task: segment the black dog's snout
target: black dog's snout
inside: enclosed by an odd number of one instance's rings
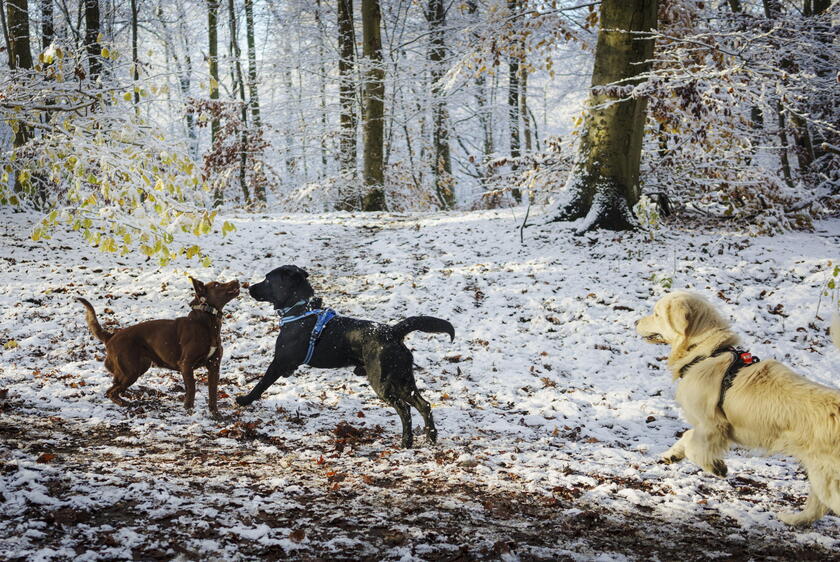
[[[253,298],[258,300],[262,298],[263,290],[263,286],[262,288],[263,283],[252,284],[248,288],[249,295]]]

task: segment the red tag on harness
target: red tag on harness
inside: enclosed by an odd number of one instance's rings
[[[749,352],[745,352],[740,354],[740,358],[742,362],[746,365],[749,365],[755,362],[755,358]]]

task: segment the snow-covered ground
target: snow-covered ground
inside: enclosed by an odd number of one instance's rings
[[[735,450],[728,456],[729,478],[716,479],[689,463],[662,465],[655,461],[686,427],[676,408],[662,348],[641,342],[632,327],[669,285],[704,292],[731,318],[753,354],[781,359],[821,383],[840,384],[840,351],[829,345],[827,302],[816,311],[829,260],[840,258],[840,220],[820,222],[817,231],[757,239],[727,232],[702,235],[671,228],[650,241],[641,233],[574,236],[567,225],[526,228],[524,246],[518,238],[522,210],[453,214],[240,215],[228,217],[239,229],[231,237],[209,236],[202,243],[215,261],[213,267],[158,266],[142,257],[105,255],[89,248],[74,234],[63,234],[44,244],[27,239],[33,215],[0,211],[0,547],[2,559],[249,559],[296,558],[391,559],[699,559],[718,556],[823,559],[840,556],[840,519],[830,515],[808,529],[787,529],[772,513],[801,506],[807,491],[804,475],[793,460]],[[202,279],[257,281],[273,267],[290,263],[303,266],[324,302],[343,314],[391,322],[419,313],[447,318],[456,326],[456,339],[414,332],[406,341],[414,349],[418,384],[432,406],[441,437],[434,447],[418,436],[415,450],[399,450],[399,420],[351,370],[300,369],[295,377],[279,381],[252,407],[238,409],[231,398],[250,389],[269,364],[278,325],[270,308],[243,295],[226,308],[220,402],[225,420],[213,421],[206,411],[206,385],[199,384],[195,413],[185,413],[180,375],[154,368],[127,392],[134,405],[122,410],[103,396],[111,381],[102,364],[103,346],[88,333],[76,295],[88,297],[106,326],[187,314],[191,291],[187,273]]]

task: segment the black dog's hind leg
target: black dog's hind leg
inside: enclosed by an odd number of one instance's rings
[[[265,391],[269,387],[281,377],[288,377],[293,374],[296,367],[290,369],[281,367],[279,362],[275,360],[270,365],[266,373],[252,390],[251,392],[246,395],[236,397],[235,402],[243,407],[249,405],[254,401],[260,398]]]
[[[413,443],[412,423],[410,409],[407,403],[399,398],[395,398],[392,400],[385,400],[397,411],[402,423],[402,441],[401,446],[406,449],[412,447]]]
[[[426,436],[431,443],[436,443],[437,431],[434,422],[429,402],[422,398],[422,397],[416,387],[406,399],[407,402],[416,408],[423,418],[425,426],[424,431]]]

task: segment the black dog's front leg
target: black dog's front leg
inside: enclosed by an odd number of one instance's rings
[[[291,369],[282,367],[280,361],[274,360],[268,368],[266,373],[252,390],[251,392],[246,395],[236,397],[235,402],[241,406],[245,406],[249,405],[254,401],[260,398],[264,391],[281,377],[288,377],[292,375],[296,367]]]

